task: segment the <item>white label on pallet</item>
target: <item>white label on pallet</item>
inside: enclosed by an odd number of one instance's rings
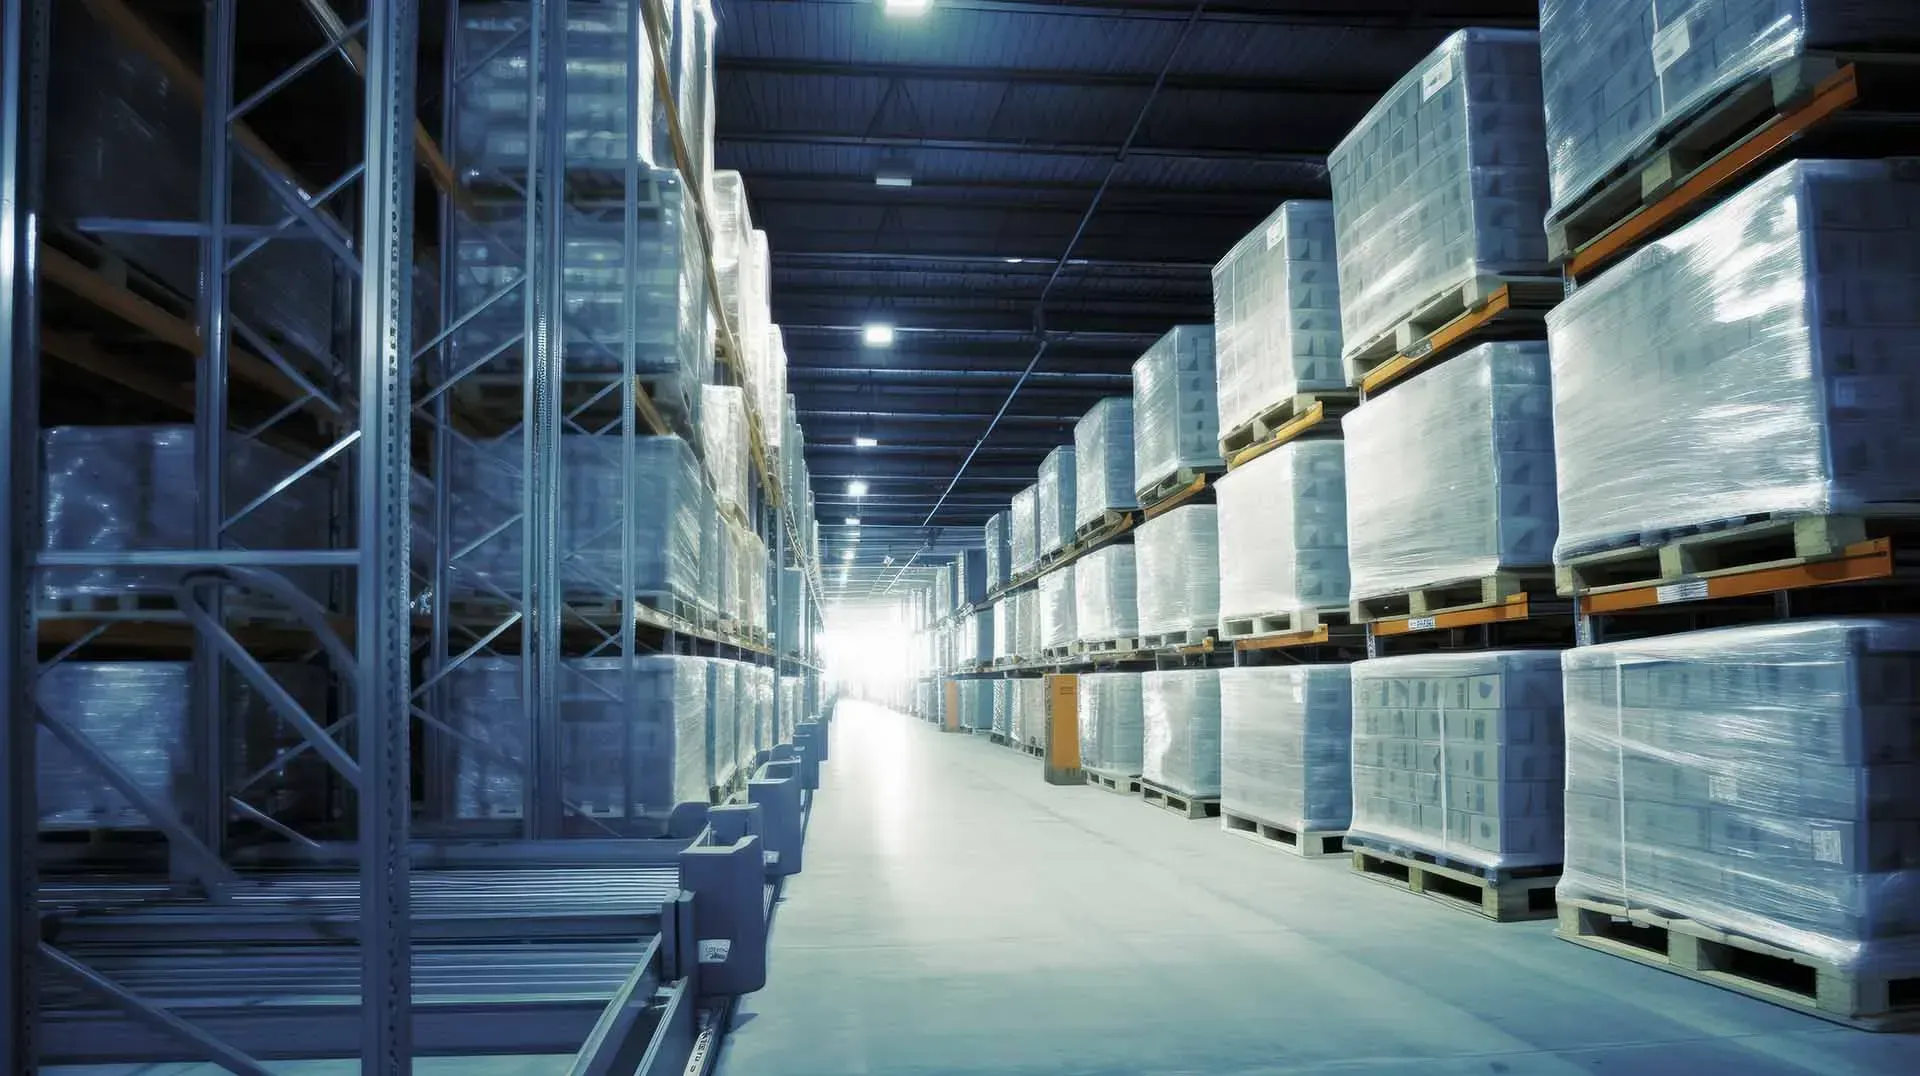
[[[1845,860],[1841,833],[1836,828],[1816,827],[1811,830],[1814,857],[1815,861],[1837,864],[1844,864]]]
[[[1271,250],[1278,245],[1284,235],[1284,219],[1273,221],[1267,228],[1265,232],[1265,246],[1267,250]]]
[[[1407,622],[1407,630],[1411,632],[1433,630],[1436,626],[1436,618],[1431,616],[1409,618]]]
[[[1710,774],[1709,779],[1709,799],[1715,803],[1732,804],[1737,797],[1737,780],[1732,774]]]
[[[1658,586],[1656,590],[1656,600],[1658,604],[1664,604],[1702,600],[1708,597],[1708,582],[1702,578],[1684,582]]]
[[[1431,98],[1449,83],[1453,76],[1452,57],[1450,53],[1445,55],[1424,74],[1422,80],[1423,101]]]
[[[1652,39],[1652,57],[1656,74],[1663,74],[1690,49],[1689,19],[1683,18],[1678,21],[1655,32]]]

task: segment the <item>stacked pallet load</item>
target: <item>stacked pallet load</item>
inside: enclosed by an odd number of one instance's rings
[[[1415,344],[1429,331],[1478,306],[1504,284],[1554,279],[1548,266],[1544,226],[1548,189],[1538,34],[1470,28],[1456,32],[1389,90],[1328,157],[1338,255],[1344,364],[1348,382],[1357,385],[1372,368]]]
[[[1010,502],[1008,539],[1010,572],[1017,576],[1029,571],[1037,564],[1039,555],[1038,543],[1039,527],[1037,498],[1038,494],[1037,485],[1029,485],[1015,494]]]
[[[1140,673],[1142,683],[1143,749],[1141,775],[1141,793],[1148,801],[1193,818],[1218,815],[1221,787],[1221,669],[1182,669]]]
[[[1349,838],[1357,871],[1501,920],[1552,915],[1552,890],[1562,862],[1563,779],[1565,751],[1559,650],[1492,651],[1421,654],[1365,660],[1352,665],[1353,810]]]
[[[986,552],[984,548],[965,549],[955,556],[953,563],[953,607],[956,612],[983,604],[987,595],[987,577]]]
[[[1041,657],[1065,657],[1077,637],[1076,618],[1077,609],[1076,586],[1077,565],[1066,565],[1050,572],[1040,578],[1037,589],[1029,593],[1036,594],[1038,633],[1037,648]]]
[[[1786,106],[1797,102],[1851,59],[1865,59],[1873,52],[1920,53],[1920,6],[1852,0],[1728,0],[1676,10],[1655,0],[1544,0],[1540,7],[1540,45],[1552,195],[1549,228],[1555,258],[1573,252],[1632,212],[1683,183],[1694,168],[1708,162],[1729,139],[1757,128]]]
[[[1076,690],[1077,724],[1082,768],[1092,784],[1123,793],[1135,791],[1143,763],[1145,735],[1141,673],[1126,672],[1079,674]]]
[[[991,664],[993,654],[993,621],[991,615],[985,611],[972,611],[960,617],[955,627],[957,667],[964,671]]]
[[[1013,723],[1013,695],[1012,682],[1004,679],[992,680],[993,702],[992,732],[1001,737],[1010,737]]]
[[[1210,325],[1183,325],[1170,330],[1135,362],[1133,369],[1134,490],[1141,505],[1150,507],[1205,474],[1217,472],[1225,465],[1219,451],[1214,354],[1214,328]]]
[[[993,689],[994,681],[981,679],[961,679],[956,681],[959,710],[959,726],[965,730],[989,733],[993,732]]]
[[[1345,446],[1337,439],[1293,440],[1235,468],[1216,482],[1219,563],[1219,615],[1221,638],[1236,639],[1283,633],[1309,633],[1328,623],[1344,623],[1348,615],[1349,583]]]
[[[1011,663],[1017,654],[1017,623],[1019,594],[1007,594],[992,603],[992,663],[999,666]]]
[[[734,788],[739,777],[739,741],[741,733],[736,699],[739,677],[736,669],[740,663],[720,658],[707,660],[707,711],[709,716],[707,743],[707,776],[711,797],[717,801]]]
[[[1131,544],[1105,546],[1082,557],[1068,569],[1074,574],[1076,640],[1086,652],[1125,652],[1137,648],[1139,628],[1135,550]]]
[[[1098,402],[1075,425],[1072,457],[1075,465],[1073,535],[1077,538],[1096,534],[1139,506],[1134,486],[1134,460],[1133,399],[1129,397],[1109,397]]]
[[[1561,935],[1574,941],[1858,1026],[1880,1026],[1907,1005],[1902,985],[1920,976],[1920,788],[1914,716],[1920,709],[1920,618],[1803,621],[1713,630],[1580,648],[1566,653],[1566,871],[1559,887]],[[1804,974],[1806,987],[1779,987],[1781,968]]]
[[[1486,343],[1371,399],[1343,419],[1352,618],[1359,623],[1399,617],[1428,617],[1454,610],[1492,607],[1522,594],[1551,590],[1549,575],[1556,533],[1554,443],[1546,345],[1533,342]]]
[[[1340,296],[1332,203],[1323,201],[1289,201],[1234,246],[1213,270],[1217,393],[1221,450],[1224,457],[1273,438],[1318,403],[1343,409],[1351,400],[1342,363]]]
[[[1042,599],[1040,591],[1034,587],[1011,596],[1017,599],[1015,631],[1019,644],[1016,653],[1018,659],[1027,662],[1039,661],[1044,648],[1044,639],[1042,617]]]
[[[1011,739],[1014,746],[1037,748],[1045,745],[1047,682],[1043,676],[1013,678],[1007,681],[1011,692]]]
[[[1010,554],[1008,541],[1010,530],[1010,514],[1006,510],[994,514],[983,527],[986,585],[989,592],[996,590],[1006,583],[1010,573]]]
[[[723,514],[743,524],[747,521],[749,477],[748,424],[745,392],[738,387],[707,385],[701,387],[701,442],[704,461],[712,481],[716,505]]]
[[[1352,676],[1347,664],[1321,664],[1220,669],[1220,804],[1224,828],[1304,855],[1315,856],[1342,852],[1352,806]]]
[[[1561,533],[1554,554],[1563,591],[1657,583],[1785,559],[1826,557],[1920,514],[1920,373],[1907,358],[1920,337],[1920,279],[1913,267],[1920,185],[1903,166],[1881,162],[1806,161],[1784,165],[1671,235],[1629,256],[1577,291],[1549,317]]]
[[[1216,507],[1212,505],[1184,505],[1142,524],[1136,531],[1134,545],[1139,631],[1142,646],[1153,649],[1202,643],[1218,626],[1220,595],[1220,565]]]
[[[1046,558],[1063,549],[1073,541],[1075,524],[1076,470],[1075,449],[1071,446],[1060,446],[1049,452],[1039,468],[1035,504],[1036,526],[1036,546],[1039,557]]]

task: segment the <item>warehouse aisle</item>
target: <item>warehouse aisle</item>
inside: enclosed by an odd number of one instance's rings
[[[1556,940],[1548,923],[1492,924],[1350,875],[1341,861],[1296,859],[1106,791],[1045,786],[1035,761],[978,738],[944,735],[925,723],[862,704],[844,704],[834,722],[832,754],[810,825],[805,873],[790,882],[774,923],[770,986],[744,1001],[722,1056],[721,1076],[916,1076],[933,1073],[1054,1074],[1458,1073],[1841,1074],[1917,1072],[1920,1038],[1861,1034]]]

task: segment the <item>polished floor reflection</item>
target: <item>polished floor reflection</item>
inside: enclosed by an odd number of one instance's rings
[[[1037,760],[864,704],[845,704],[833,727],[832,753],[810,823],[805,873],[789,882],[775,922],[770,986],[745,1000],[722,1058],[721,1076],[926,1076],[930,1074],[1201,1074],[1219,1076],[1289,1073],[1522,1074],[1863,1074],[1920,1072],[1920,1038],[1859,1033],[1555,940],[1549,923],[1492,924],[1351,876],[1340,860],[1300,860],[1107,792],[1044,785]]]

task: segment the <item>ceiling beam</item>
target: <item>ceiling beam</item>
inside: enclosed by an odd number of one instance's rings
[[[892,271],[911,271],[922,266],[937,266],[950,268],[999,267],[1011,272],[1037,272],[1043,276],[1050,273],[1055,263],[1053,258],[1010,258],[1004,255],[978,254],[892,253],[869,248],[857,250],[771,251],[774,270],[819,266],[838,268],[853,265],[865,268],[885,267]],[[1210,275],[1215,262],[1202,260],[1175,261],[1120,258],[1090,259],[1077,256],[1069,262],[1069,269],[1079,269],[1085,273],[1128,272]]]
[[[717,75],[765,75],[843,80],[852,79],[1012,84],[1094,89],[1150,90],[1154,85],[1154,72],[1122,72],[1083,70],[1057,70],[958,65],[851,62],[815,59],[721,56],[716,60]],[[1327,82],[1281,77],[1218,76],[1194,73],[1174,73],[1167,76],[1161,91],[1256,94],[1266,96],[1356,97],[1371,102],[1392,87],[1392,82]]]
[[[1110,143],[1038,142],[1007,138],[918,138],[835,131],[772,130],[725,127],[717,131],[717,140],[728,142],[906,150],[914,149],[1040,156],[1112,158],[1116,150]],[[1325,165],[1326,151],[1305,147],[1289,149],[1261,149],[1240,147],[1172,146],[1135,145],[1128,150],[1129,156]]]
[[[1347,0],[1335,3],[1226,2],[1209,2],[1203,22],[1280,26],[1430,30],[1473,25],[1532,28],[1537,26],[1537,0],[1438,0],[1414,5],[1407,0]],[[989,13],[1003,13],[1092,20],[1182,22],[1191,16],[1193,5],[1182,0],[939,0],[942,10]],[[872,0],[805,0],[814,4],[873,7]],[[746,2],[792,4],[794,0],[733,0],[734,4]]]

